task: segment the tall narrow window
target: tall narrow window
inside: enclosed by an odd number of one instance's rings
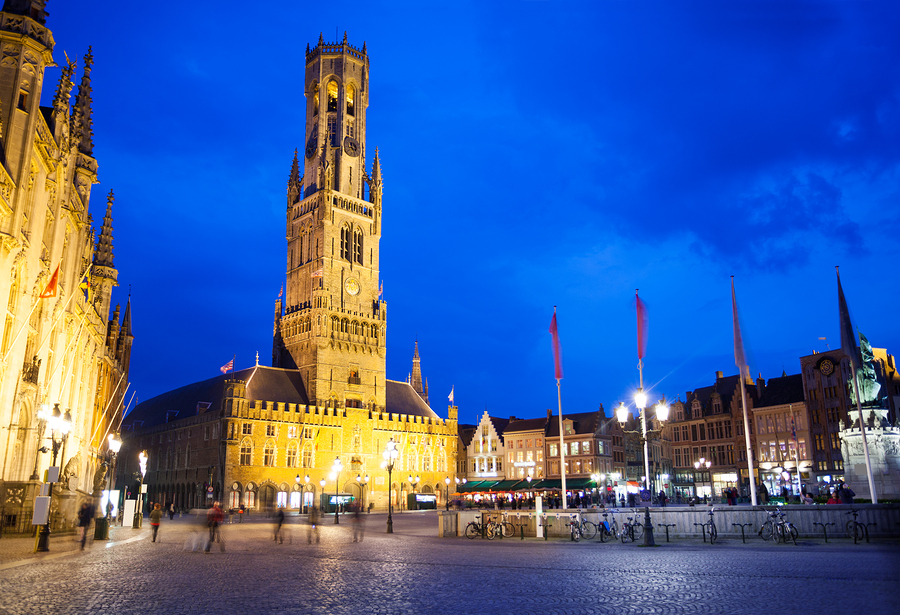
[[[275,464],[275,446],[274,441],[270,440],[265,443],[264,452],[263,465],[269,467],[273,467]]]
[[[337,111],[338,89],[337,83],[334,81],[329,81],[327,88],[327,112],[333,112]]]
[[[318,115],[319,107],[319,85],[315,83],[312,102],[313,106],[313,115]]]
[[[245,466],[251,465],[252,449],[252,445],[251,441],[248,437],[241,442],[240,453],[240,465]]]
[[[351,245],[352,237],[350,228],[344,225],[341,230],[341,258],[348,261],[351,261]]]
[[[355,255],[354,259],[357,263],[362,264],[363,262],[363,237],[361,229],[356,229],[354,235],[354,249]]]
[[[346,111],[347,115],[351,116],[355,116],[354,108],[355,92],[355,88],[351,85],[346,88]]]
[[[336,122],[336,118],[330,116],[328,119],[327,125],[329,136],[329,143],[331,147],[336,147],[337,145]]]

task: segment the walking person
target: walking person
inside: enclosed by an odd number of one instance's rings
[[[207,523],[209,530],[209,541],[206,546],[204,552],[209,553],[213,542],[218,541],[220,545],[220,550],[224,552],[225,548],[219,527],[224,519],[224,514],[220,507],[220,503],[216,501],[207,513]]]
[[[839,496],[842,504],[853,504],[854,502],[855,492],[843,482],[840,486]]]
[[[308,544],[312,544],[312,537],[315,533],[315,540],[318,544],[320,539],[318,526],[320,518],[320,512],[318,506],[314,503],[309,509],[308,522],[309,520],[308,535],[307,534]]]
[[[159,503],[156,503],[149,516],[152,533],[152,538],[151,542],[157,542],[158,533],[163,512]]]
[[[353,528],[353,542],[362,542],[364,535],[364,521],[361,514],[361,506],[357,504],[353,508],[352,526]]]
[[[89,502],[84,502],[78,512],[78,525],[80,529],[80,547],[82,551],[85,546],[91,521],[93,517],[94,508]]]
[[[171,502],[169,508],[169,516],[170,520],[174,520],[175,511],[174,502]]]
[[[283,544],[283,525],[285,520],[285,516],[284,511],[282,506],[279,506],[275,514],[276,525],[274,535],[274,541]]]

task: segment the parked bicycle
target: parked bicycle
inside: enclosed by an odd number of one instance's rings
[[[767,511],[768,517],[758,532],[759,536],[764,540],[768,540],[773,539],[777,542],[782,541],[786,543],[789,539],[795,544],[799,534],[793,524],[785,519],[785,514],[780,507],[771,511]]]
[[[598,531],[598,526],[592,522],[582,517],[580,524],[580,530],[582,535],[584,539],[589,540],[594,539]]]
[[[708,516],[708,520],[704,523],[700,524],[694,524],[701,526],[701,530],[706,532],[710,540],[710,544],[714,544],[717,538],[717,529],[714,520],[714,506],[707,512]]]
[[[582,536],[581,525],[576,514],[572,514],[570,522],[565,525],[570,528],[570,536],[572,541],[577,542],[581,540]]]
[[[465,532],[466,538],[473,539],[479,536],[493,539],[494,535],[494,524],[488,516],[485,520],[486,514],[476,516],[475,521],[469,522],[466,527]]]
[[[599,526],[599,530],[601,542],[607,542],[611,536],[614,540],[618,537],[619,531],[619,526],[614,514],[620,511],[613,509],[608,512],[602,514],[603,519]],[[610,519],[606,518],[610,515]]]
[[[509,538],[515,536],[515,528],[513,524],[507,520],[508,514],[503,511],[501,520],[497,522],[500,529],[504,538]]]
[[[848,537],[853,538],[855,542],[862,540],[865,536],[866,529],[863,523],[858,522],[859,510],[851,509],[852,510],[846,514],[851,515],[853,518],[846,523],[846,529]]]
[[[627,521],[623,525],[620,537],[621,541],[625,543],[629,541],[633,542],[638,540],[643,537],[644,528],[636,516],[634,517],[627,517]],[[632,509],[633,514],[637,515],[637,513]]]

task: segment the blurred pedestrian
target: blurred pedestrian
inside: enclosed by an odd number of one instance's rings
[[[175,510],[174,502],[171,502],[169,508],[169,516],[170,520],[174,520]]]
[[[308,544],[312,544],[312,537],[315,533],[315,540],[318,544],[320,539],[318,526],[320,519],[320,511],[317,505],[314,503],[309,509],[308,522],[309,520],[308,535]]]
[[[357,504],[354,507],[352,520],[353,534],[352,542],[362,542],[364,535],[364,521],[361,512],[361,506]]]
[[[209,530],[209,541],[206,545],[204,552],[209,553],[212,543],[218,541],[220,545],[220,550],[224,552],[225,548],[220,529],[220,525],[224,519],[224,515],[219,503],[217,500],[207,513],[207,523]]]
[[[94,514],[94,509],[93,505],[87,502],[84,502],[78,512],[78,525],[80,529],[80,548],[83,550],[85,546],[87,538],[89,527]]]
[[[285,517],[283,506],[279,505],[275,514],[275,518],[276,524],[274,535],[274,541],[278,542],[283,545],[283,525]]]
[[[840,486],[839,496],[840,494],[840,500],[842,504],[853,504],[854,500],[855,492],[843,482]]]
[[[152,538],[151,542],[156,542],[163,512],[159,503],[156,503],[149,516],[152,533]]]

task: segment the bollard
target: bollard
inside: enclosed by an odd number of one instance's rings
[[[750,523],[741,524],[737,523],[732,523],[732,526],[739,526],[741,527],[742,537],[742,543],[746,544],[745,535],[745,526],[751,526],[754,524]]]
[[[669,528],[674,526],[675,528],[676,524],[658,524],[659,527],[665,527],[666,537],[666,543],[670,542],[669,535]]]

